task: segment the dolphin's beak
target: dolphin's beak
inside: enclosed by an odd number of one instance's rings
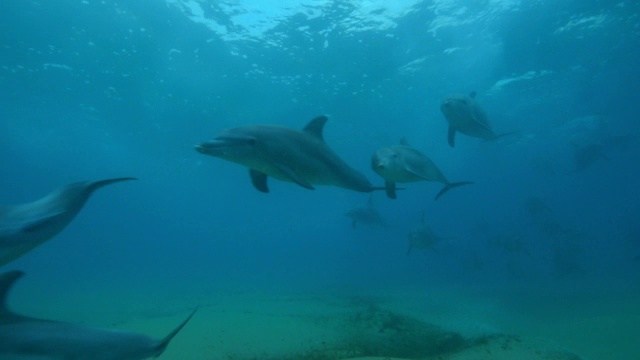
[[[213,150],[228,145],[226,141],[217,140],[213,140],[204,142],[200,144],[194,146],[195,150],[201,153],[206,154],[211,150]]]

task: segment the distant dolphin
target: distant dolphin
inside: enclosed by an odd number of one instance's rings
[[[92,182],[78,182],[63,187],[36,201],[29,203],[4,207],[0,208],[0,267],[16,259],[52,238],[63,230],[74,218],[82,208],[87,200],[95,190],[104,186],[121,181],[134,180],[134,178],[116,178]]]
[[[386,226],[387,224],[383,217],[380,214],[373,206],[372,196],[370,195],[369,199],[366,206],[353,208],[346,212],[346,216],[352,220],[352,227],[355,228],[358,223],[370,226]]]
[[[446,184],[435,197],[436,200],[452,188],[473,183],[474,182],[459,182],[453,183],[449,182],[432,160],[420,152],[403,141],[401,145],[396,145],[379,149],[372,157],[372,169],[382,177],[386,183],[386,193],[389,198],[396,199],[396,194],[395,190],[396,183],[400,183],[424,181],[434,181]]]
[[[592,143],[575,149],[574,156],[574,168],[570,173],[576,173],[581,172],[589,168],[600,159],[608,160],[606,155],[605,150],[603,145],[598,143]]]
[[[19,271],[13,271],[0,274],[0,356],[4,359],[6,355],[12,360],[14,356],[19,359],[66,360],[140,360],[160,356],[165,350],[171,340],[186,324],[195,313],[191,313],[178,327],[162,339],[156,340],[141,334],[111,330],[92,328],[74,324],[34,318],[14,313],[7,307],[7,296],[15,282],[25,274]]]
[[[443,240],[450,239],[450,238],[438,236],[433,231],[426,223],[424,219],[424,211],[421,218],[421,224],[417,227],[410,231],[407,236],[409,241],[409,247],[407,251],[408,256],[414,248],[423,250],[427,249],[431,249],[433,250],[436,244]]]
[[[264,125],[249,125],[228,129],[213,140],[194,146],[199,153],[224,159],[248,167],[253,185],[257,190],[268,193],[267,175],[280,180],[295,183],[305,188],[313,190],[315,185],[331,185],[362,192],[369,192],[381,189],[372,186],[365,176],[348,165],[329,148],[323,139],[323,128],[328,118],[324,116],[319,116],[310,121],[302,131],[295,130],[280,126]]]
[[[497,134],[493,131],[485,112],[478,104],[475,100],[476,93],[472,92],[469,96],[459,95],[450,95],[443,100],[440,107],[442,113],[449,124],[448,133],[448,142],[451,147],[455,147],[455,136],[456,132],[460,132],[466,135],[487,140],[493,140],[512,133]]]

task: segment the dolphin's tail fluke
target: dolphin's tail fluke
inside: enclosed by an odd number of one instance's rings
[[[436,194],[435,200],[438,200],[440,197],[453,188],[465,185],[474,184],[474,182],[468,181],[464,181],[466,182],[462,182],[448,183],[441,189],[437,195]]]
[[[197,310],[197,307],[187,318],[170,333],[165,337],[156,345],[156,349],[155,356],[156,357],[160,356],[166,349],[168,345],[171,341],[182,329],[190,320]]]
[[[7,299],[8,295],[14,284],[17,280],[21,278],[25,274],[21,271],[11,271],[0,274],[0,324],[3,320],[5,321],[10,318],[17,316],[8,308]]]
[[[88,187],[89,191],[92,192],[102,187],[115,183],[124,181],[137,180],[137,178],[129,177],[123,177],[119,178],[114,178],[91,182]]]

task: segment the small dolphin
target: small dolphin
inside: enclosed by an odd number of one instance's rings
[[[357,207],[347,211],[345,215],[352,220],[352,227],[355,228],[358,222],[359,223],[370,226],[386,226],[387,224],[383,217],[380,214],[373,206],[372,196],[370,195],[369,199],[366,206],[362,207]]]
[[[496,233],[486,238],[487,244],[496,249],[500,250],[505,253],[511,254],[522,253],[520,254],[531,255],[527,248],[526,240],[521,234],[515,233]]]
[[[7,306],[7,296],[16,281],[25,274],[19,271],[12,271],[0,274],[0,356],[16,356],[20,359],[83,360],[140,360],[160,356],[173,338],[186,324],[191,318],[195,312],[191,313],[183,322],[170,333],[162,339],[156,340],[141,334],[112,330],[92,328],[74,324],[34,318],[14,313]]]
[[[267,175],[280,180],[295,183],[305,188],[313,190],[315,185],[331,185],[362,192],[369,192],[382,189],[373,187],[364,175],[348,165],[329,148],[323,139],[323,129],[328,117],[318,116],[309,122],[302,131],[295,130],[280,126],[262,125],[249,125],[225,130],[222,134],[210,141],[195,146],[196,150],[203,154],[221,158],[248,167],[253,185],[257,190],[268,193]]]
[[[577,148],[574,153],[574,168],[570,173],[576,173],[581,172],[589,168],[600,159],[608,159],[606,155],[605,150],[603,145],[598,143],[593,143]]]
[[[407,251],[408,256],[413,248],[420,249],[434,249],[434,246],[441,241],[449,238],[439,236],[434,233],[432,229],[428,226],[424,220],[424,211],[421,218],[421,224],[408,233],[409,247]]]
[[[456,132],[460,132],[469,136],[479,138],[486,140],[493,140],[512,133],[497,134],[493,131],[486,114],[484,110],[479,106],[475,100],[476,93],[472,92],[469,96],[466,96],[457,94],[446,97],[442,102],[440,108],[445,118],[449,124],[448,133],[448,142],[451,147],[455,147],[455,136]]]
[[[92,182],[78,182],[63,187],[34,202],[0,208],[0,267],[16,259],[52,238],[63,230],[74,218],[82,208],[87,200],[95,190],[104,186],[121,181],[134,180],[134,178],[116,178]]]
[[[636,134],[627,134],[625,135],[615,135],[609,136],[602,140],[602,144],[608,149],[615,150],[619,150],[625,152],[631,147],[640,143],[640,137]]]
[[[434,181],[446,184],[435,197],[436,200],[452,188],[473,183],[474,182],[457,182],[453,183],[449,182],[436,165],[428,157],[409,145],[403,140],[400,145],[396,145],[379,149],[372,157],[372,169],[386,181],[386,191],[388,198],[396,199],[395,183],[401,183],[423,181]]]

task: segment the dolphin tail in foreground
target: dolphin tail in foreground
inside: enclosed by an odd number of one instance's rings
[[[437,195],[436,194],[435,200],[437,200],[443,195],[451,189],[457,187],[465,185],[474,184],[474,182],[468,181],[464,181],[466,182],[462,182],[448,183],[441,189]]]
[[[156,357],[160,355],[164,352],[168,345],[171,341],[182,329],[189,321],[196,312],[197,308],[192,311],[192,312],[187,318],[170,333],[161,340],[156,346]]]
[[[137,180],[137,178],[129,177],[122,177],[120,178],[116,178],[108,179],[92,182],[90,183],[88,187],[91,192],[95,191],[95,190],[108,185],[118,182],[134,180]]]

